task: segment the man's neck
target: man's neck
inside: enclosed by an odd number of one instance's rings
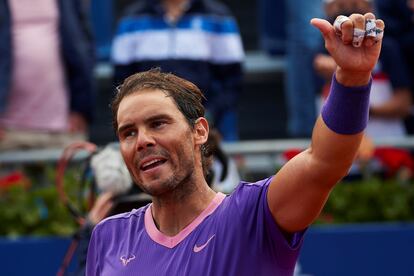
[[[172,194],[167,197],[153,199],[152,214],[154,221],[158,229],[164,234],[168,236],[175,236],[187,226],[205,210],[215,197],[216,193],[203,181],[200,185],[194,185],[194,189],[188,190],[184,193],[178,191],[178,193]]]
[[[176,22],[183,15],[187,8],[187,6],[190,0],[163,0],[162,3],[166,12],[166,16],[169,22]]]

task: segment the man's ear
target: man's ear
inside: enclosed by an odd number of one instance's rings
[[[194,138],[195,140],[195,144],[201,145],[206,143],[208,139],[209,131],[209,125],[207,119],[203,117],[199,117],[195,122],[194,129],[194,134],[195,134]]]

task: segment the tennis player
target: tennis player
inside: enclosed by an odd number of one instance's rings
[[[234,192],[228,196],[213,191],[205,182],[205,172],[208,165],[208,151],[205,147],[209,131],[209,125],[204,117],[203,98],[201,91],[193,84],[176,76],[153,70],[132,75],[125,80],[113,102],[114,125],[119,138],[121,152],[134,182],[139,183],[140,188],[152,196],[152,203],[140,209],[107,218],[95,227],[89,246],[87,261],[87,275],[238,275],[292,275],[306,229],[318,216],[335,184],[347,173],[353,161],[368,119],[368,103],[371,80],[371,72],[379,57],[384,26],[383,21],[377,20],[372,12],[364,15],[339,16],[333,25],[322,19],[312,19],[311,24],[319,29],[324,38],[327,49],[338,65],[332,84],[330,95],[315,125],[310,147],[291,160],[273,176],[254,183],[240,182]]]

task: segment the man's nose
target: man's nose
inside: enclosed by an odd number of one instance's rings
[[[151,132],[147,131],[140,131],[138,135],[137,136],[136,146],[136,150],[139,151],[155,145],[155,140]]]

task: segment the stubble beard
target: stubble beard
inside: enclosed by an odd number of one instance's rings
[[[182,164],[182,169],[180,173],[177,168],[173,168],[171,174],[168,178],[164,180],[159,180],[163,182],[154,185],[150,184],[146,185],[143,184],[139,181],[135,181],[138,185],[144,192],[148,194],[154,198],[169,198],[179,200],[186,196],[186,195],[190,194],[195,185],[192,180],[194,179],[194,161],[190,157],[186,162]]]

